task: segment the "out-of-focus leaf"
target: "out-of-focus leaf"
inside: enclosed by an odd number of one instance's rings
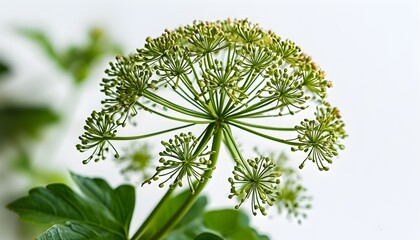
[[[14,170],[12,174],[22,174],[30,179],[30,187],[52,183],[65,183],[68,181],[63,173],[59,171],[50,170],[44,167],[37,167],[32,165],[32,160],[30,155],[22,148],[18,147],[18,151],[16,156],[12,160],[11,170]]]
[[[7,208],[17,213],[23,220],[30,221],[37,223],[52,224],[56,224],[39,237],[39,239],[117,239],[128,239],[129,226],[134,208],[135,198],[135,192],[133,187],[128,185],[122,185],[113,190],[103,179],[93,179],[79,176],[72,174],[73,179],[81,190],[82,194],[75,193],[72,189],[63,184],[51,184],[44,187],[40,187],[30,190],[29,196],[21,198],[7,205]]]
[[[0,145],[5,142],[10,141],[16,141],[18,138],[23,136],[28,137],[35,138],[39,136],[40,130],[45,126],[57,122],[59,119],[58,115],[50,109],[46,107],[15,106],[5,106],[0,108]]]
[[[10,67],[4,62],[0,60],[0,77],[1,77],[6,74],[10,72]]]
[[[222,240],[224,239],[219,236],[215,234],[207,232],[201,234],[200,235],[193,239],[196,240]]]
[[[83,46],[74,46],[69,48],[63,53],[62,57],[68,72],[69,71],[72,74],[75,81],[80,84],[86,79],[89,74],[90,69],[97,60],[105,54],[112,53],[116,48],[112,47],[103,30],[98,28],[92,28],[89,33],[89,40],[87,44]]]
[[[18,154],[13,160],[13,169],[18,171],[19,172],[29,172],[31,169],[31,160],[29,154],[25,151],[20,149]]]
[[[50,59],[53,60],[60,69],[71,75],[75,84],[82,84],[87,78],[92,68],[96,62],[106,54],[115,54],[120,52],[120,48],[110,41],[103,30],[99,28],[92,28],[89,32],[89,38],[86,44],[75,46],[70,46],[60,51],[56,49],[50,39],[41,31],[28,29],[19,29],[21,34],[39,45]]]
[[[33,29],[21,28],[17,30],[21,35],[31,40],[37,44],[46,54],[46,55],[58,65],[63,68],[64,67],[63,63],[59,54],[54,47],[50,39],[41,31]]]

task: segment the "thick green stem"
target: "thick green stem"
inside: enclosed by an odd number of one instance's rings
[[[142,225],[136,232],[130,240],[139,240],[144,239],[144,234],[146,233],[150,223],[154,220],[153,219],[167,202],[170,198],[171,194],[174,192],[175,188],[173,189],[169,189],[148,217],[143,223]],[[211,138],[215,129],[215,124],[213,123],[208,126],[204,132],[204,135],[200,137],[201,140],[198,146],[196,151],[202,151],[206,144]],[[216,138],[220,140],[215,141],[216,137],[215,135],[213,142],[212,148],[213,153],[210,158],[212,161],[212,167],[214,167],[220,147],[221,138],[222,137]],[[197,192],[191,196],[197,196],[204,186],[199,185],[197,188],[199,192],[195,191]],[[210,173],[206,172],[204,176],[211,176],[211,171]],[[185,201],[191,201],[188,197]],[[147,238],[150,239],[159,239],[157,238]],[[215,145],[218,145],[218,148],[216,149]],[[184,207],[185,203],[180,207]],[[193,204],[195,199],[193,199],[192,202]],[[166,224],[165,226],[163,229],[166,229]],[[175,215],[180,213],[176,212]],[[157,232],[163,231],[162,229]],[[219,144],[215,144],[216,141]],[[204,180],[207,181],[207,179]],[[187,210],[190,208],[186,209]]]
[[[153,218],[160,209],[165,204],[167,199],[169,199],[169,198],[174,190],[175,189],[169,189],[165,195],[162,198],[141,226],[136,232],[131,239],[132,240],[139,240],[144,233],[146,231],[147,227],[152,220]]]
[[[211,176],[216,164],[218,157],[222,140],[222,133],[223,131],[222,126],[217,126],[215,134],[213,138],[212,147],[212,153],[210,159],[212,163],[209,170],[204,173],[204,178],[203,182],[199,183],[194,194],[188,196],[184,202],[176,212],[172,216],[161,229],[154,234],[150,239],[162,239],[170,230],[172,228],[178,223],[191,207],[194,203],[197,198],[206,185],[208,181]]]
[[[244,157],[242,155],[233,137],[229,126],[225,125],[224,132],[225,142],[228,149],[234,159],[236,163],[242,164],[242,166],[246,169],[249,174],[251,174],[251,171],[245,161],[246,161]]]

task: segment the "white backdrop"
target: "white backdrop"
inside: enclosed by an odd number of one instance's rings
[[[11,58],[17,80],[0,90],[0,94],[16,94],[29,95],[39,102],[49,102],[56,107],[60,106],[67,83],[56,79],[67,77],[55,69],[34,45],[16,35],[14,28],[18,26],[35,27],[47,31],[55,41],[64,46],[70,43],[82,41],[89,26],[103,26],[128,53],[143,46],[146,36],[158,36],[166,28],[170,29],[190,23],[194,20],[215,20],[229,18],[245,18],[295,42],[323,68],[334,86],[329,92],[330,102],[339,107],[347,125],[346,129],[350,136],[345,142],[346,148],[327,172],[319,172],[310,163],[301,171],[304,183],[314,197],[313,209],[309,211],[309,218],[300,225],[288,221],[283,217],[271,216],[253,218],[252,223],[275,239],[351,240],[356,239],[420,239],[420,158],[417,152],[420,148],[420,111],[419,107],[420,73],[420,2],[407,0],[393,1],[388,0],[344,1],[327,0],[315,1],[292,0],[286,1],[218,1],[114,1],[52,1],[32,1],[0,0],[0,54]],[[39,156],[49,154],[49,160],[37,159],[39,166],[47,165],[92,176],[107,176],[114,185],[122,181],[111,162],[81,165],[82,156],[74,148],[86,116],[94,109],[98,107],[101,96],[98,86],[107,65],[105,61],[94,74],[93,78],[80,95],[76,114],[69,119],[71,129],[60,133],[51,133],[46,141],[53,141],[57,136],[64,142],[56,149],[40,150]],[[226,180],[229,168],[216,173],[207,191],[212,200],[211,207],[234,206],[227,198],[229,186]],[[154,185],[138,189],[137,225],[159,196]],[[2,239],[12,239],[13,235],[5,230]],[[29,79],[40,79],[37,83],[23,83]],[[226,190],[225,196],[220,193],[220,185]]]

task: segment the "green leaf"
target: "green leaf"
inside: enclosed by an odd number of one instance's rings
[[[171,231],[166,237],[165,240],[179,240],[202,239],[215,239],[238,240],[268,240],[268,237],[261,235],[253,228],[249,224],[249,219],[247,215],[240,210],[228,209],[205,211],[205,208],[207,204],[207,198],[201,195],[183,218]],[[184,192],[172,199],[178,201],[182,199],[187,192]],[[174,209],[171,210],[167,209],[167,211],[174,211]]]
[[[55,49],[50,39],[41,31],[32,29],[22,28],[17,31],[23,36],[31,40],[41,47],[41,49],[45,52],[48,57],[61,67],[64,67],[64,65],[59,54]]]
[[[88,33],[89,37],[87,43],[80,45],[71,45],[62,50],[57,50],[52,42],[42,31],[31,29],[20,29],[18,30],[22,35],[36,43],[57,66],[66,73],[71,75],[75,84],[81,84],[86,80],[94,64],[105,55],[110,53],[114,54],[121,51],[118,47],[110,41],[103,30],[99,28],[93,28]]]
[[[196,219],[201,217],[203,214],[205,210],[205,208],[208,202],[207,197],[203,196],[200,196],[195,202],[193,205],[180,221],[174,229],[179,228],[183,226],[185,226],[192,222]]]
[[[0,76],[2,76],[10,72],[10,68],[4,61],[0,60]]]
[[[15,171],[16,169],[16,172],[23,172],[27,173],[31,172],[32,168],[31,159],[29,155],[25,150],[21,149],[20,148],[18,154],[13,160],[13,164],[12,166]]]
[[[177,225],[172,229],[170,234],[166,238],[166,240],[181,240],[185,239],[186,240],[193,239],[199,234],[207,230],[202,223],[202,218],[208,201],[206,196],[200,196],[189,210]],[[189,193],[189,190],[185,191]]]
[[[17,106],[9,105],[11,106],[6,106],[0,107],[0,145],[5,142],[15,141],[21,136],[34,138],[38,137],[41,130],[44,126],[57,122],[59,120],[59,116],[52,110],[46,107]]]
[[[224,210],[217,210],[208,212],[204,215],[203,220],[204,218],[204,223],[208,228],[216,231],[224,235],[229,235],[233,231],[239,226],[245,226],[249,225],[249,220],[247,216],[241,212],[233,209],[226,209]]]
[[[49,229],[44,233],[37,238],[39,240],[52,240],[50,239],[59,240],[64,240],[85,239],[114,239],[115,237],[112,233],[101,231],[101,229],[96,227],[92,225],[84,224],[83,225],[75,222],[67,222],[63,225],[55,225]]]
[[[175,196],[171,197],[167,202],[154,216],[142,237],[142,239],[148,239],[152,236],[158,231],[162,229],[169,219],[179,208],[183,204],[185,200],[191,193],[189,190],[187,190]],[[188,225],[192,221],[203,213],[204,207],[207,203],[207,199],[204,197],[199,197],[177,226],[172,230],[175,230],[183,225]]]
[[[90,179],[73,174],[72,175],[73,179],[85,195],[96,202],[96,204],[101,205],[110,211],[113,216],[118,222],[123,224],[125,232],[129,233],[128,232],[131,219],[134,210],[135,202],[135,195],[134,188],[129,185],[124,185],[120,186],[114,190],[102,179]]]
[[[133,187],[128,185],[122,185],[113,190],[104,180],[88,178],[72,174],[73,179],[81,190],[82,194],[75,193],[72,189],[63,184],[51,184],[44,187],[40,187],[30,190],[29,195],[19,199],[7,205],[7,208],[15,212],[24,220],[37,223],[56,224],[39,237],[39,239],[121,239],[128,239],[129,226],[134,208],[135,196],[135,192]]]
[[[204,225],[209,229],[213,231],[218,233],[227,239],[238,240],[244,239],[251,240],[259,240],[268,239],[268,237],[258,234],[249,224],[249,219],[247,215],[243,212],[238,210],[232,209],[225,209],[221,210],[216,210],[207,212],[203,217]]]
[[[200,235],[193,239],[196,240],[222,240],[224,239],[219,236],[215,234],[207,232],[201,234]]]

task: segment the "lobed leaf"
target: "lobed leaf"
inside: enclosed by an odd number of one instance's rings
[[[222,240],[224,239],[219,236],[215,234],[207,232],[201,234],[200,235],[193,239],[196,240]]]
[[[113,190],[103,179],[93,179],[72,174],[73,179],[81,190],[81,194],[75,192],[70,188],[63,184],[51,184],[44,187],[38,187],[30,190],[29,195],[19,199],[7,205],[7,208],[17,213],[22,219],[36,223],[56,224],[38,238],[42,239],[56,239],[128,239],[129,227],[134,208],[135,196],[135,192],[133,187],[128,185],[122,185]]]
[[[181,221],[174,227],[169,235],[164,240],[191,240],[189,239],[200,240],[206,239],[213,240],[211,239],[218,240],[222,239],[231,240],[268,240],[268,237],[261,235],[250,225],[248,216],[243,211],[232,209],[226,209],[205,211],[205,206],[207,205],[207,201],[206,197],[200,197],[194,204]]]
[[[120,239],[120,236],[109,232],[104,231],[92,225],[86,224],[80,224],[76,222],[67,222],[63,225],[59,224],[55,225],[49,229],[37,238],[39,240],[52,240],[50,239],[59,240],[72,240],[76,239],[80,240],[89,239]]]

